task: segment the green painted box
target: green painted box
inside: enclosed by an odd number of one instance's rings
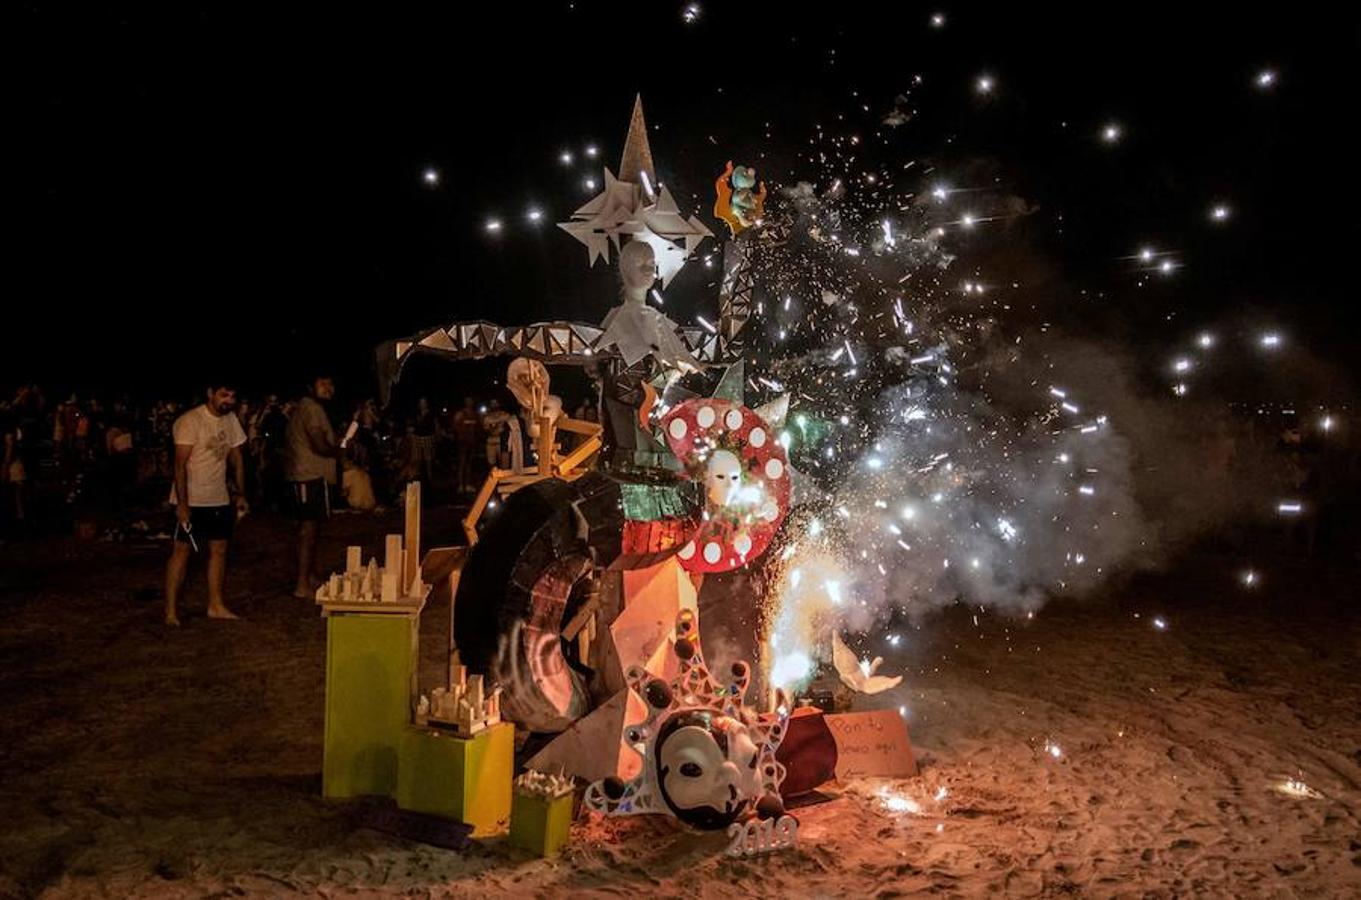
[[[513,795],[509,840],[514,845],[540,856],[547,857],[556,855],[568,842],[572,816],[574,796],[571,792],[551,799],[517,792]]]
[[[392,797],[397,789],[399,747],[411,719],[416,686],[418,619],[415,615],[348,613],[328,614],[323,774],[323,796],[337,798],[372,795]]]
[[[396,799],[399,807],[406,810],[450,817],[473,826],[473,837],[484,837],[505,832],[510,820],[514,749],[514,725],[502,721],[466,739],[436,730],[413,726],[406,728],[401,741]]]

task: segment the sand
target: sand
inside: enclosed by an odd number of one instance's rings
[[[354,805],[319,798],[325,630],[314,606],[287,595],[288,530],[268,517],[246,522],[233,553],[228,598],[243,622],[204,619],[202,573],[194,573],[178,632],[161,626],[158,587],[165,549],[52,540],[0,548],[0,688],[6,707],[0,730],[0,896],[640,896],[1098,896],[1361,897],[1361,628],[1354,607],[1356,572],[1290,559],[1275,560],[1263,588],[1249,594],[1233,584],[1231,560],[1196,556],[1164,575],[1112,588],[1102,597],[1052,602],[1028,622],[955,608],[910,630],[881,671],[907,675],[903,686],[865,705],[904,706],[921,766],[919,778],[833,785],[831,801],[802,809],[798,849],[744,862],[724,858],[725,836],[681,833],[663,819],[580,820],[568,851],[557,861],[534,860],[495,841],[454,853],[354,826]],[[370,536],[374,550],[385,527],[370,517],[343,516],[331,527],[324,549],[337,560],[347,539]],[[431,608],[422,624],[425,683],[436,682],[447,612]],[[433,517],[427,531],[453,534],[453,522]]]

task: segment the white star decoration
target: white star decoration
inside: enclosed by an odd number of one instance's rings
[[[558,225],[586,246],[591,266],[599,259],[609,260],[611,244],[617,254],[624,236],[645,241],[653,247],[664,288],[690,256],[712,232],[695,216],[683,217],[668,189],[662,185],[655,199],[647,197],[641,184],[619,180],[607,167],[604,171],[605,188],[602,192],[573,213],[572,220]]]

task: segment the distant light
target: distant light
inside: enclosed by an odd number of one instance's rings
[[[1208,349],[1214,346],[1215,340],[1215,336],[1207,332],[1199,334],[1197,341],[1198,345],[1203,349]]]
[[[1119,141],[1122,135],[1121,127],[1116,123],[1109,123],[1104,126],[1101,135],[1103,141],[1109,144],[1115,143]]]
[[[587,190],[595,190],[597,186],[597,182],[592,178],[588,178],[584,180],[584,185]]]
[[[1253,587],[1259,582],[1259,575],[1254,571],[1250,569],[1243,573],[1242,577],[1242,581],[1245,587]]]
[[[1180,382],[1173,386],[1173,393],[1177,396],[1185,396],[1188,390],[1187,386],[1184,382]]]
[[[1334,419],[1329,415],[1325,415],[1320,422],[1320,427],[1325,433],[1331,431],[1334,426]]]
[[[946,16],[941,12],[936,12],[930,16],[930,25],[934,28],[943,28],[946,23]]]
[[[598,148],[594,145],[588,145],[585,149],[586,156],[593,159],[597,157],[598,153]]]
[[[903,507],[900,513],[901,518],[911,521],[916,515],[916,509],[912,506],[908,505]]]
[[[1175,270],[1176,266],[1172,260],[1163,260],[1159,265],[1159,271],[1164,275],[1170,275]]]
[[[693,3],[686,6],[682,13],[683,21],[687,24],[692,24],[701,16],[701,10],[699,5]]]
[[[1281,340],[1279,334],[1273,332],[1269,332],[1262,335],[1260,339],[1261,346],[1265,348],[1276,348],[1280,346]]]
[[[493,233],[501,232],[502,224],[500,220],[496,219],[490,219],[485,224],[486,231]]]
[[[543,214],[541,210],[537,208],[531,208],[527,213],[528,221],[536,223],[542,220]]]
[[[701,316],[696,316],[697,321],[709,332],[715,334],[717,333],[717,329],[711,323]]]
[[[973,215],[966,213],[961,217],[961,224],[966,228],[972,228],[976,221]]]
[[[1278,77],[1276,71],[1271,69],[1264,69],[1257,74],[1254,80],[1256,85],[1260,89],[1268,89],[1274,86]]]
[[[422,174],[422,179],[425,184],[429,186],[434,186],[438,184],[440,180],[440,174],[438,170],[432,167],[424,170]]]
[[[1212,221],[1219,222],[1227,221],[1230,217],[1231,211],[1228,205],[1220,204],[1213,207],[1210,212],[1210,217]]]
[[[1303,505],[1300,501],[1290,500],[1286,500],[1278,503],[1278,512],[1283,515],[1299,515],[1303,510]]]
[[[1045,744],[1045,750],[1052,758],[1057,759],[1062,758],[1062,750],[1057,744],[1050,742]]]
[[[1187,372],[1191,367],[1191,363],[1189,359],[1183,358],[1179,358],[1174,363],[1173,367],[1176,372]]]
[[[664,305],[663,298],[656,288],[650,289],[650,294],[653,299],[659,306]]]
[[[1140,261],[1144,263],[1151,263],[1155,255],[1155,251],[1151,248],[1145,247],[1140,249],[1139,256]]]
[[[568,151],[562,151],[559,158],[561,163],[565,165],[570,165],[573,161],[573,155]]]
[[[947,187],[943,185],[936,185],[932,190],[932,196],[937,200],[942,201],[946,200],[949,192]]]
[[[1168,628],[1168,623],[1161,617],[1155,617],[1152,621],[1153,626],[1158,630],[1163,631]]]
[[[995,86],[994,78],[987,74],[983,74],[978,77],[975,83],[975,86],[978,93],[983,94],[991,93]]]
[[[1081,494],[1089,496],[1094,495],[1095,491],[1094,487],[1089,485],[1081,485],[1078,489]]]

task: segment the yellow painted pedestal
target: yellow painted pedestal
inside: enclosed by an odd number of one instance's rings
[[[568,843],[574,796],[570,793],[552,799],[516,793],[513,798],[509,838],[512,844],[537,855],[546,857],[555,855]]]
[[[502,721],[468,738],[414,726],[406,728],[400,744],[396,799],[398,806],[406,810],[450,817],[473,826],[473,837],[485,837],[504,832],[510,821],[514,747],[514,725]]]

